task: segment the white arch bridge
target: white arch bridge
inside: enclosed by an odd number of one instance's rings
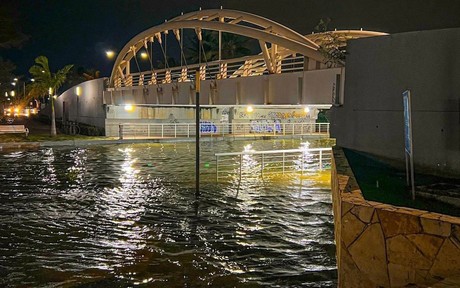
[[[357,30],[345,30],[303,35],[276,22],[256,15],[240,11],[221,9],[211,9],[184,14],[142,32],[135,36],[120,50],[114,64],[108,85],[104,85],[102,101],[105,106],[105,126],[108,136],[118,133],[117,123],[123,122],[193,122],[194,86],[195,76],[201,79],[201,94],[200,103],[204,110],[203,119],[236,122],[250,119],[257,120],[274,120],[294,122],[295,118],[308,118],[303,108],[306,104],[312,108],[328,108],[334,103],[339,103],[343,93],[345,64],[342,60],[332,61],[327,52],[329,48],[343,49],[349,39],[385,35],[385,33]],[[222,32],[244,36],[258,41],[261,53],[233,59],[221,59]],[[191,30],[199,45],[199,63],[188,65],[185,56],[183,46],[184,33]],[[206,59],[206,52],[202,43],[204,30],[217,31],[219,36],[218,59],[213,61]],[[168,67],[167,40],[176,42],[180,55],[181,65],[177,67]],[[159,60],[164,61],[165,69],[155,69],[153,63]],[[249,105],[254,106],[254,113],[250,115],[242,110]],[[141,56],[150,63],[149,69],[140,69],[147,66],[141,63]],[[310,113],[310,119],[316,119],[317,110]],[[127,105],[135,106],[135,110],[123,109]],[[63,118],[73,118],[63,114]]]

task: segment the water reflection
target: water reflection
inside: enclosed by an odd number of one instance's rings
[[[210,167],[202,176],[202,194],[198,202],[193,197],[194,162],[193,144],[142,144],[68,149],[46,149],[34,152],[0,154],[0,199],[2,206],[0,213],[0,286],[7,286],[122,287],[140,286],[147,287],[198,287],[311,286],[334,287],[336,276],[331,208],[329,191],[311,190],[294,182],[267,182],[251,179],[241,181],[238,195],[236,183],[227,184],[217,183]],[[202,163],[213,163],[214,153],[226,151],[231,147],[232,151],[297,148],[300,142],[290,141],[232,142],[207,143],[203,145]],[[244,157],[247,169],[260,169],[257,159]]]

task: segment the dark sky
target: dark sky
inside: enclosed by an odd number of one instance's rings
[[[25,74],[36,56],[43,55],[48,57],[53,70],[68,64],[90,68],[96,68],[102,71],[103,76],[109,76],[113,62],[105,58],[104,50],[111,49],[118,51],[133,37],[144,30],[161,23],[180,14],[203,8],[218,8],[222,5],[225,9],[235,9],[254,13],[274,20],[304,34],[310,33],[321,18],[331,17],[329,28],[346,29],[362,29],[394,33],[421,30],[460,27],[460,1],[456,0],[387,0],[357,0],[353,1],[337,0],[212,0],[205,1],[187,0],[35,0],[1,0],[0,9],[14,17],[23,33],[29,35],[30,39],[20,48],[0,49],[0,56],[12,60],[18,67],[16,74]]]

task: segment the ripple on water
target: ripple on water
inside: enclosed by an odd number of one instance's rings
[[[265,286],[274,287],[334,287],[337,282],[330,191],[306,186],[284,177],[275,181],[263,181],[256,179],[244,179],[240,182],[216,183],[213,171],[205,170],[202,176],[202,193],[198,202],[194,197],[194,145],[185,144],[145,144],[63,149],[45,149],[37,151],[0,154],[0,199],[2,206],[0,213],[0,286],[26,286],[105,287],[138,285],[148,287],[182,286],[243,287]],[[246,142],[220,142],[203,144],[202,159],[203,163],[213,163],[213,153],[225,151],[242,151]],[[299,141],[262,141],[252,143],[255,150],[298,148]]]

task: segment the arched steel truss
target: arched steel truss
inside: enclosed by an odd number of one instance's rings
[[[130,60],[135,57],[137,52],[144,47],[147,48],[148,44],[157,41],[161,44],[162,35],[172,30],[178,41],[180,40],[180,29],[194,29],[199,39],[201,36],[201,30],[211,30],[231,33],[253,38],[258,40],[261,47],[263,59],[265,63],[264,68],[271,73],[275,73],[280,72],[275,68],[281,57],[286,57],[286,55],[292,55],[299,54],[319,62],[324,60],[323,55],[318,51],[321,40],[320,34],[313,34],[304,36],[274,21],[250,13],[232,10],[220,9],[212,9],[192,12],[174,18],[160,25],[148,29],[132,38],[123,48],[118,55],[112,70],[110,84],[113,88],[115,79],[125,79],[130,73]],[[352,38],[382,35],[383,33],[363,31],[348,31]],[[270,42],[270,49],[266,44]],[[344,32],[344,31],[331,32],[333,33]]]

